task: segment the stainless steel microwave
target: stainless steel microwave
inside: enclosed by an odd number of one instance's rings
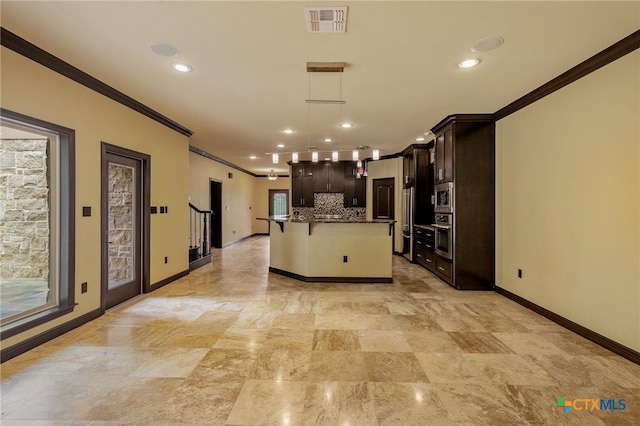
[[[446,183],[435,185],[435,207],[434,209],[436,213],[454,213],[454,187],[452,182]]]

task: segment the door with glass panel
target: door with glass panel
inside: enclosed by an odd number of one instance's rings
[[[102,309],[108,309],[142,293],[142,240],[143,236],[142,215],[143,186],[141,160],[109,152],[103,153],[102,181]]]

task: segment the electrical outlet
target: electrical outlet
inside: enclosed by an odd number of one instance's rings
[[[343,256],[343,263],[347,263],[348,261],[348,256]]]
[[[522,269],[518,269],[518,278],[522,278]]]
[[[81,293],[86,293],[88,291],[88,287],[87,282],[83,282],[82,284],[81,282]]]
[[[168,262],[168,258],[166,255],[164,258],[164,263],[167,264]]]

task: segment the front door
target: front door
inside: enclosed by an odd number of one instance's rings
[[[103,311],[141,294],[143,287],[143,240],[144,236],[143,225],[143,177],[142,168],[143,160],[120,154],[104,148],[102,159],[102,306]]]

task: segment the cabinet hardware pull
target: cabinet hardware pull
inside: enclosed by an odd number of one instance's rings
[[[432,260],[427,258],[426,260],[429,264],[430,262],[431,264]]]
[[[445,271],[445,269],[439,266],[438,265],[438,269],[441,271]]]

